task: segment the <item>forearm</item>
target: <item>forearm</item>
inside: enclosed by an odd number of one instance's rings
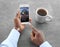
[[[20,34],[16,29],[12,29],[8,37],[6,37],[8,38],[4,40],[1,44],[4,44],[8,46],[9,47],[17,47],[17,45]]]
[[[43,43],[38,47],[53,47],[46,41]]]

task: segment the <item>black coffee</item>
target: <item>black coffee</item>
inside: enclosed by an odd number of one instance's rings
[[[38,14],[42,16],[46,16],[47,14],[46,10],[42,9],[39,9],[37,12]]]

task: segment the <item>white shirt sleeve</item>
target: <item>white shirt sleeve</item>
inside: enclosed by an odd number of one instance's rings
[[[44,43],[39,46],[40,47],[52,47],[46,40]]]
[[[5,46],[10,47],[17,47],[17,45],[20,34],[16,29],[12,29],[8,37],[6,37],[8,38],[4,40],[1,44],[2,46],[0,47],[7,47]]]

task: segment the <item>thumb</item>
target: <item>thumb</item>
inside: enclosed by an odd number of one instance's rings
[[[32,31],[33,36],[36,37],[38,33],[37,29],[33,28]]]
[[[21,18],[20,13],[20,11],[18,11],[16,15],[16,17],[20,19]]]

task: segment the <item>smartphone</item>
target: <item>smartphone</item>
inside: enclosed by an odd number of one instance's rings
[[[21,5],[20,6],[20,11],[21,19],[20,19],[23,25],[24,24],[28,24],[29,22],[29,5],[27,4],[23,4]]]

